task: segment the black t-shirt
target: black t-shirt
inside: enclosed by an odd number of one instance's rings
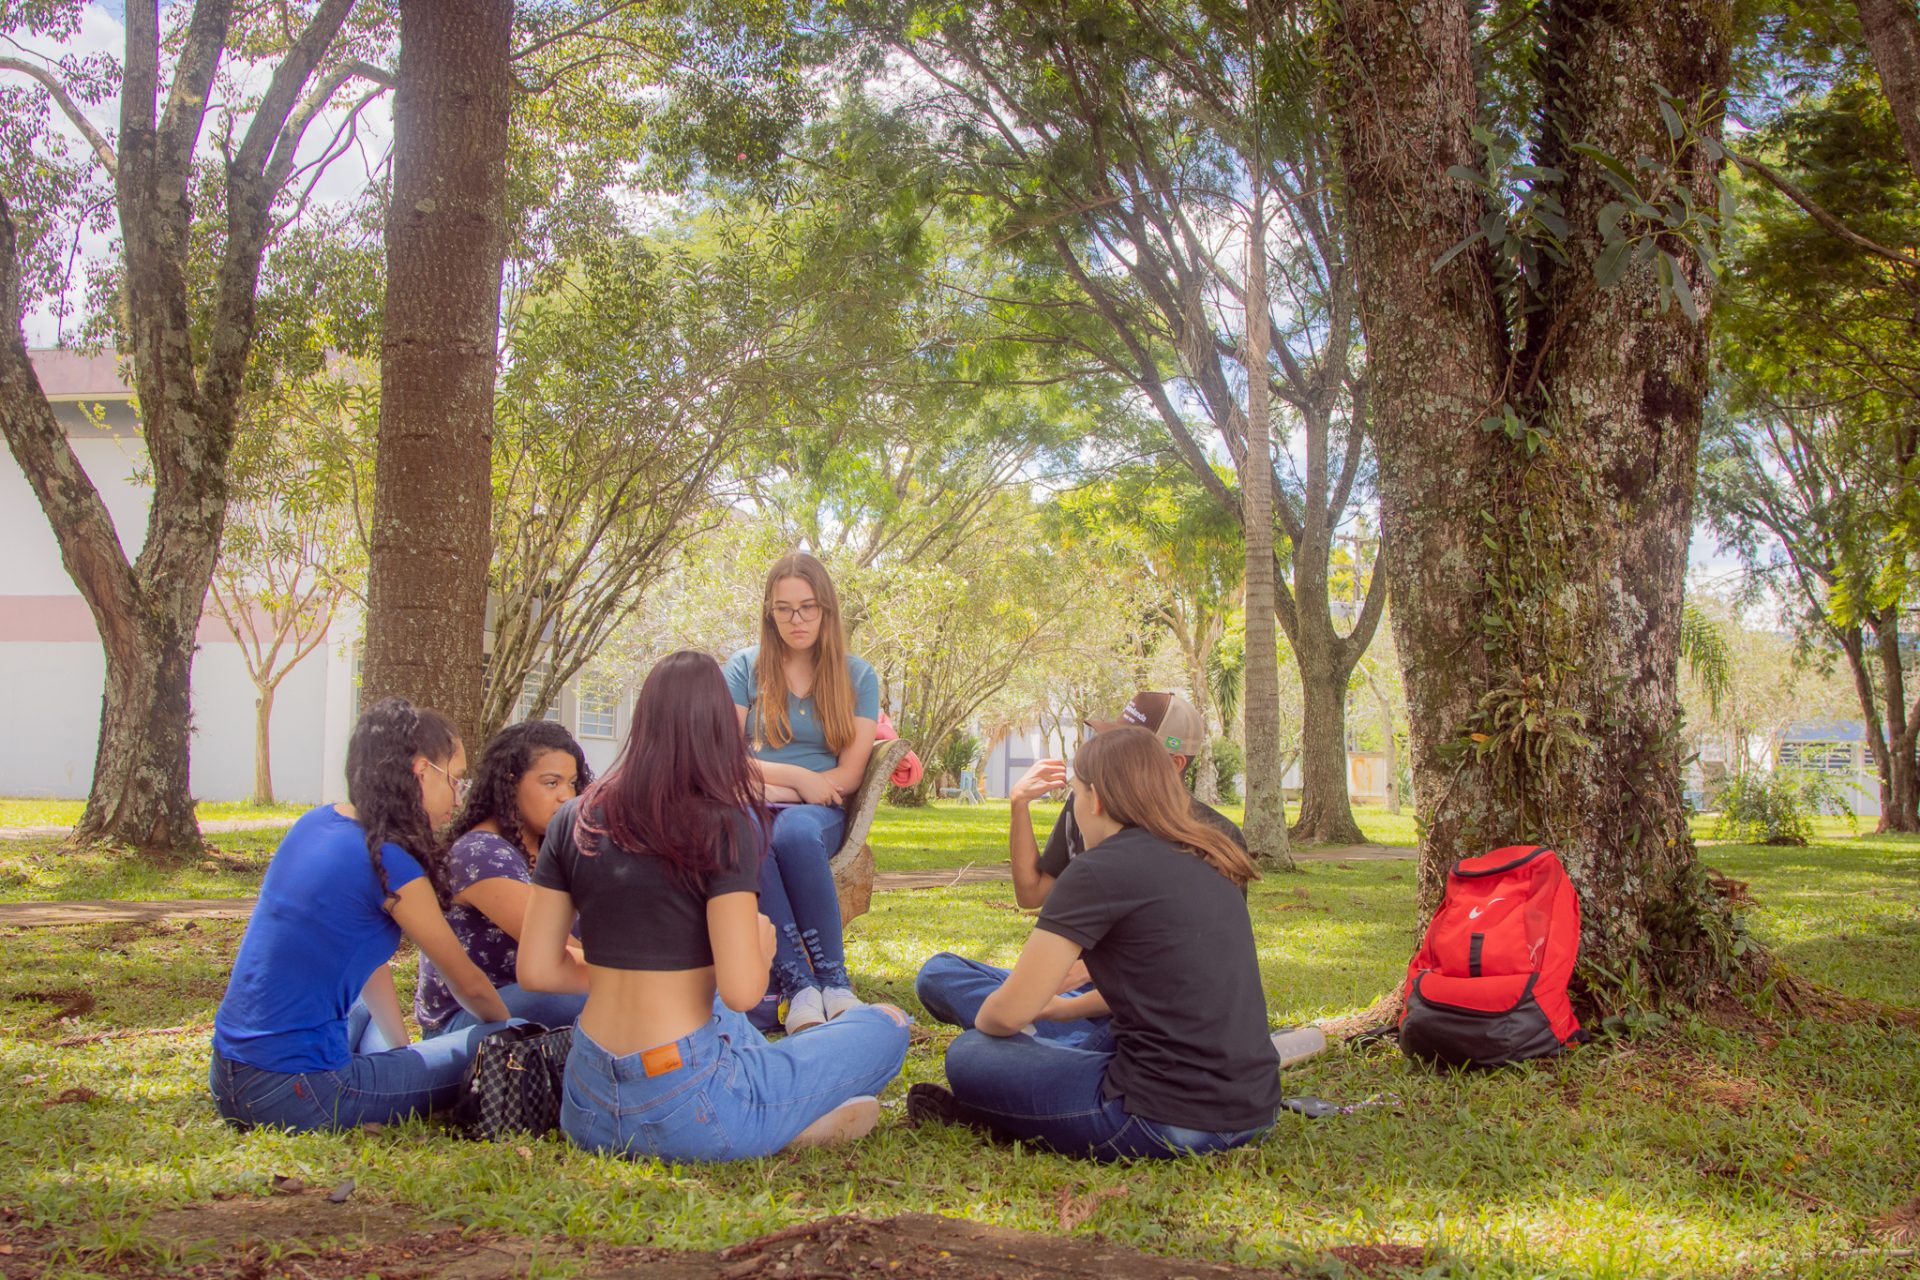
[[[549,823],[531,883],[568,893],[579,915],[579,933],[588,964],[623,970],[672,971],[707,967],[714,964],[706,916],[707,899],[731,892],[758,892],[760,842],[750,818],[744,813],[728,827],[734,841],[729,860],[734,868],[713,873],[701,894],[690,893],[673,875],[667,862],[647,851],[620,849],[604,838],[596,855],[582,854],[573,837],[579,799],[565,803]]]
[[[1073,860],[1054,885],[1036,925],[1081,945],[1091,979],[1110,1007],[1117,1052],[1104,1082],[1107,1097],[1121,1096],[1126,1112],[1162,1123],[1211,1130],[1250,1130],[1272,1124],[1281,1096],[1277,1055],[1269,1036],[1267,1012],[1248,907],[1240,889],[1200,857],[1175,847],[1142,829],[1128,826]]]
[[[1038,860],[1038,871],[1058,879],[1072,860],[1086,852],[1084,837],[1074,816],[1073,796],[1070,791]],[[1242,830],[1227,817],[1193,797],[1191,804],[1193,818],[1227,833],[1244,851],[1247,847]]]

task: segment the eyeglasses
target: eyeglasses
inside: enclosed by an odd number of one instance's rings
[[[456,803],[463,803],[472,788],[472,781],[464,777],[457,778],[452,775],[443,767],[428,760],[429,767],[441,773],[447,780]]]
[[[777,604],[771,606],[770,612],[776,621],[783,624],[790,624],[795,622],[808,623],[817,620],[823,611],[819,601],[808,601],[796,606]]]

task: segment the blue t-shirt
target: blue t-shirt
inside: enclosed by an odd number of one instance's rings
[[[499,834],[473,830],[454,842],[445,860],[445,890],[449,899],[486,879],[501,878],[526,883],[531,880],[531,868],[525,853]],[[453,902],[446,911],[447,921],[464,949],[496,989],[516,983],[517,942],[476,907]],[[458,1013],[460,1006],[436,967],[423,955],[420,960],[414,1014],[423,1027],[434,1026]]]
[[[794,765],[818,773],[836,768],[839,756],[829,746],[812,696],[788,695],[788,717],[793,739],[781,747],[753,744],[758,732],[758,686],[756,668],[761,646],[755,645],[733,654],[723,669],[735,705],[749,709],[747,732],[754,756],[760,760]],[[849,654],[846,661],[854,699],[854,717],[878,721],[880,704],[878,676],[868,662]]]
[[[347,1014],[374,970],[394,955],[402,930],[386,910],[366,844],[365,828],[328,805],[310,810],[292,825],[273,855],[235,961],[228,988],[216,1014],[213,1047],[224,1058],[266,1070],[291,1073],[340,1070],[353,1057],[347,1041]],[[395,892],[424,874],[420,864],[398,845],[386,843],[382,859],[389,891]]]

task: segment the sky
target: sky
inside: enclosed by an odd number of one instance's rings
[[[380,166],[391,140],[392,126],[389,94],[375,101],[362,113],[359,124],[360,146],[350,150],[331,165],[316,188],[315,199],[320,202],[346,198],[365,187],[371,170]],[[18,41],[14,52],[23,56],[56,57],[63,53],[109,52],[119,57],[124,47],[124,0],[95,0],[85,11],[81,30],[74,39],[66,43]],[[1720,551],[1711,533],[1696,529],[1690,548],[1689,579],[1708,583],[1738,572],[1738,560]],[[312,123],[303,139],[301,162],[323,153],[346,111],[338,109]],[[54,345],[61,329],[51,309],[43,304],[23,318],[29,345]],[[115,98],[89,110],[89,118],[111,138],[115,132],[118,104]],[[81,253],[89,258],[111,253],[110,237],[90,234],[82,236]],[[77,142],[78,135],[56,111],[56,124]],[[264,80],[264,70],[250,67],[252,81]],[[1301,441],[1288,444],[1289,451],[1297,454]],[[202,146],[209,146],[210,127],[203,135]],[[1304,470],[1304,458],[1295,457],[1296,465]]]

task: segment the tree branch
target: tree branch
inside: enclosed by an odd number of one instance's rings
[[[45,88],[68,121],[81,133],[93,150],[97,159],[110,178],[117,173],[118,160],[111,142],[84,114],[59,79],[51,70],[18,58],[0,57],[0,70],[15,70],[36,80]]]
[[[1812,217],[1815,222],[1831,234],[1855,247],[1909,267],[1920,268],[1920,259],[1880,244],[1856,232],[1813,200],[1783,175],[1769,165],[1757,159],[1728,150],[1727,155],[1738,165],[1757,174]]]

